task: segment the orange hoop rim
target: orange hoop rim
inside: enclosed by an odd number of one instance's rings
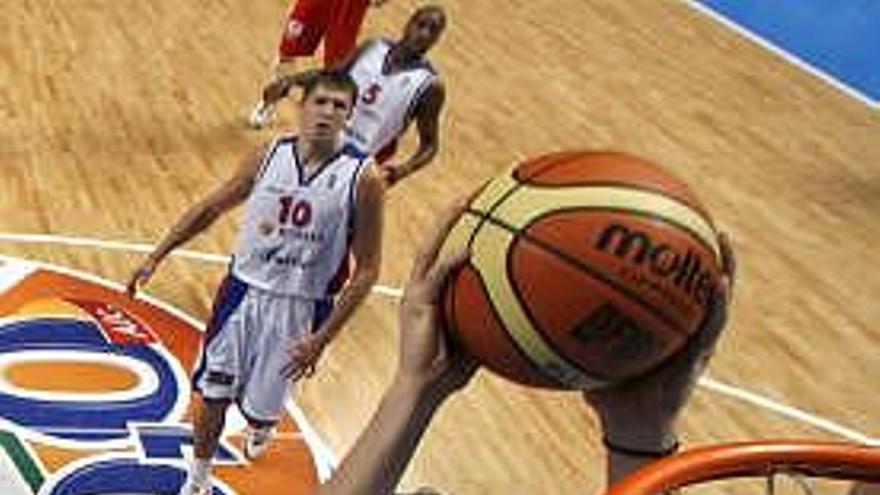
[[[643,467],[609,489],[604,495],[655,495],[663,491],[709,481],[741,477],[767,476],[780,472],[799,473],[815,477],[880,482],[880,447],[840,442],[826,442],[803,440],[763,440],[758,441],[724,444],[694,448],[655,462]]]

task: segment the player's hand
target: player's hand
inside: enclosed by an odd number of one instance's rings
[[[707,314],[701,326],[683,349],[661,366],[638,378],[610,387],[584,393],[585,400],[598,412],[607,439],[621,446],[650,451],[661,451],[675,440],[673,422],[689,396],[697,379],[704,369],[726,323],[736,269],[736,264],[728,235],[721,233],[719,237],[723,272],[718,289],[713,295]]]
[[[302,377],[311,377],[314,373],[315,367],[327,343],[326,337],[320,332],[310,333],[295,341],[288,351],[290,360],[282,369],[282,374],[287,378],[294,381]]]
[[[134,297],[136,294],[139,287],[147,283],[154,273],[158,264],[151,256],[141,264],[130,276],[126,286],[126,294],[130,297]]]
[[[395,165],[385,163],[387,164],[377,164],[377,172],[379,177],[387,188],[391,186],[398,181],[399,177],[399,171]]]
[[[388,0],[371,0],[371,6],[376,7],[380,7],[385,4]]]
[[[465,201],[458,201],[445,210],[420,247],[414,261],[409,280],[404,292],[399,314],[401,331],[400,350],[400,360],[397,373],[398,378],[437,388],[441,393],[449,393],[464,386],[473,375],[477,367],[476,361],[454,345],[443,327],[440,315],[441,295],[448,276],[467,259],[467,251],[461,251],[443,259],[437,259],[445,238],[466,205]]]

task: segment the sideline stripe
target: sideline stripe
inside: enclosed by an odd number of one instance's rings
[[[855,88],[841,81],[827,72],[822,70],[736,22],[724,15],[696,0],[683,0],[685,4],[689,6],[696,11],[712,19],[756,44],[782,58],[787,62],[809,73],[842,92],[864,103],[875,110],[880,110],[880,101],[874,99]]]
[[[803,410],[776,402],[765,397],[741,388],[728,385],[704,375],[697,383],[712,391],[735,398],[794,420],[808,424],[820,430],[837,435],[858,443],[870,446],[880,447],[880,438],[873,438],[853,429],[827,419],[809,413]]]
[[[704,375],[699,381],[698,385],[710,390],[762,408],[788,418],[808,424],[818,429],[859,443],[876,446],[880,446],[880,437],[872,437],[853,429],[794,407],[783,404],[739,387],[726,384]],[[147,244],[140,244],[62,236],[4,233],[0,232],[0,242],[34,243],[64,245],[126,251],[151,252],[154,246]],[[214,254],[183,250],[172,252],[172,254],[207,262],[228,263],[228,257]],[[373,291],[387,296],[396,298],[402,295],[403,289],[378,285]],[[302,426],[300,427],[308,443],[309,438],[317,440],[317,433],[312,429],[308,434]],[[329,455],[329,449],[316,449]],[[298,415],[303,413],[297,410]],[[321,445],[320,441],[315,444]]]
[[[0,242],[14,242],[30,244],[42,244],[63,245],[79,247],[89,247],[119,251],[148,253],[152,252],[155,246],[150,244],[121,242],[87,238],[39,234],[20,234],[0,232]],[[226,256],[181,249],[177,249],[170,255],[195,259],[202,261],[228,264],[230,257]]]
[[[0,242],[5,242],[29,244],[40,244],[61,245],[102,249],[116,251],[148,253],[152,252],[155,246],[151,244],[122,242],[97,239],[41,234],[20,234],[0,232]],[[183,249],[176,249],[170,255],[209,263],[228,264],[230,260],[230,256]],[[402,289],[387,286],[377,285],[372,289],[375,293],[394,298],[402,297]]]
[[[309,446],[320,481],[325,482],[330,476],[338,461],[325,441],[308,420],[305,414],[292,399],[288,399],[285,405],[298,427],[299,433],[280,433],[275,436],[281,439],[301,439]],[[41,268],[87,280],[102,286],[123,290],[123,286],[116,282],[102,278],[92,274],[46,263],[7,256],[0,254],[0,265],[4,262],[19,263],[26,266],[30,270]],[[174,306],[141,292],[138,297],[174,315],[197,329],[204,329],[204,323]],[[64,241],[58,244],[103,248],[108,241],[64,237]],[[192,258],[210,262],[217,261],[226,264],[228,259],[222,256],[196,252],[190,252]],[[20,236],[0,234],[0,241],[8,240],[10,237],[37,238],[31,242],[52,243],[53,236]],[[118,250],[124,250],[123,246],[139,246],[139,249],[146,245],[112,242],[108,242]],[[61,432],[62,428],[50,431]],[[151,250],[152,246],[147,246],[147,251]],[[389,288],[391,294],[395,289]],[[44,479],[39,479],[41,485]],[[6,446],[0,443],[0,447]]]

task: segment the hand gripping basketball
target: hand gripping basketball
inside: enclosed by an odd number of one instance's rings
[[[443,241],[464,207],[464,201],[457,201],[444,211],[421,245],[415,258],[400,307],[401,349],[397,378],[438,385],[447,392],[464,386],[477,368],[475,360],[450,343],[442,325],[442,320],[439,310],[440,295],[450,273],[464,262],[468,252],[463,249],[438,258]]]
[[[719,241],[721,248],[723,273],[718,290],[713,294],[711,307],[699,329],[683,349],[661,364],[643,375],[619,384],[584,393],[585,400],[596,410],[602,424],[606,445],[612,449],[634,452],[665,452],[677,443],[673,428],[673,421],[687,400],[698,377],[704,369],[727,320],[736,268],[736,264],[729,238],[726,234],[720,234]]]
[[[710,311],[723,273],[722,250],[711,217],[691,189],[671,172],[647,160],[620,152],[564,151],[528,159],[488,182],[476,193],[448,235],[444,250],[467,246],[471,254],[467,262],[456,272],[443,297],[443,309],[455,340],[492,371],[525,385],[566,389],[601,389],[637,377],[665,362],[688,343]]]

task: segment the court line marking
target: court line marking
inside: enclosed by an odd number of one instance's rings
[[[795,407],[784,404],[737,386],[727,384],[705,375],[698,380],[698,385],[717,393],[731,397],[827,432],[865,445],[880,446],[880,437],[873,437],[854,429]],[[151,252],[155,246],[149,244],[112,241],[91,238],[38,234],[23,234],[0,232],[0,242],[31,244],[49,244],[122,251]],[[170,255],[204,262],[228,264],[229,260],[228,256],[183,249],[172,251]],[[400,298],[403,293],[402,289],[388,286],[376,285],[372,291],[393,298]],[[309,425],[309,432],[302,432],[311,438],[312,434],[320,440],[320,435]],[[318,441],[318,444],[326,447],[326,443]],[[329,454],[329,448],[322,453]],[[303,413],[297,409],[298,416]]]
[[[304,413],[290,396],[284,405],[298,426],[300,438],[307,444],[314,455],[313,461],[320,483],[326,482],[338,464],[338,460],[321,434],[311,424]],[[151,251],[150,245],[61,236],[56,237],[62,242],[53,242],[56,236],[49,235],[9,234],[0,232],[0,242],[9,241],[23,243],[60,244],[81,247],[91,247],[110,250]],[[90,273],[39,261],[28,260],[0,254],[0,262],[20,262],[29,271],[32,267],[44,268],[94,283],[100,286],[124,290],[124,286],[117,282]],[[137,297],[171,314],[197,329],[203,329],[206,324],[173,305],[142,292]],[[203,261],[228,263],[228,258],[220,255],[190,251],[187,256]],[[280,438],[286,438],[285,432],[275,433]],[[11,427],[8,431],[15,431],[19,427]],[[6,422],[0,416],[0,423]],[[177,411],[172,414],[181,415]]]
[[[89,247],[107,250],[146,253],[151,253],[156,245],[144,243],[136,243],[57,235],[35,234],[21,234],[0,232],[0,242],[63,245],[77,247]],[[228,264],[230,260],[229,256],[184,249],[176,249],[169,255],[178,257],[213,263]],[[401,297],[403,293],[402,289],[384,286],[376,286],[373,291],[390,297]]]
[[[745,38],[780,57],[789,63],[809,73],[842,92],[862,102],[873,109],[880,110],[880,100],[876,100],[854,87],[844,82],[822,69],[803,59],[766,38],[697,0],[683,0],[685,4],[689,6],[696,11],[712,19]]]

